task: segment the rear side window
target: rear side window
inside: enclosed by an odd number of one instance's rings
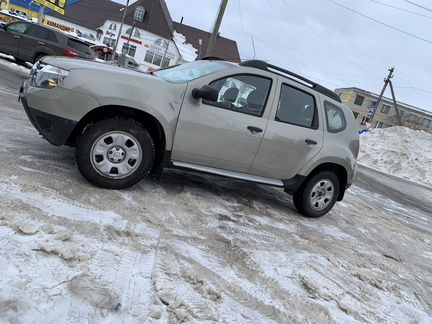
[[[327,102],[324,103],[327,123],[327,130],[332,133],[336,133],[345,130],[346,126],[346,121],[345,116],[341,108],[331,103]]]
[[[316,106],[314,97],[312,95],[287,85],[283,83],[281,90],[279,105],[275,120],[281,122],[309,128],[318,128],[318,120],[316,112]]]
[[[86,43],[76,40],[68,38],[68,46],[70,49],[75,51],[86,55],[89,56],[89,55],[94,56],[94,53]]]

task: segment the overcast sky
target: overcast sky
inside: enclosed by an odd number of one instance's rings
[[[389,67],[395,66],[394,83],[397,100],[432,111],[432,4],[430,0],[409,0],[430,9],[423,9],[404,0],[332,0],[345,6],[362,13],[382,22],[426,40],[420,40],[372,21],[337,5],[330,0],[229,0],[221,30],[221,35],[237,41],[242,59],[250,59],[255,57],[251,37],[255,40],[256,58],[265,60],[315,80],[332,89],[340,87],[357,87],[379,94]],[[211,31],[221,0],[166,0],[173,20],[178,21],[183,17],[185,24]],[[419,14],[414,14],[383,5],[377,2],[399,7]],[[390,96],[389,88],[385,96]]]

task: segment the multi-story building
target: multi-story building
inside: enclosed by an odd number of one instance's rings
[[[364,129],[366,124],[370,122],[372,113],[375,109],[375,114],[372,120],[372,127],[383,128],[393,126],[398,124],[397,118],[392,99],[385,97],[383,97],[378,107],[376,105],[379,95],[357,88],[354,87],[350,88],[341,88],[334,90],[341,98],[342,102],[351,108],[360,128],[358,129]],[[432,132],[432,112],[421,109],[398,101],[397,105],[401,120],[402,125],[413,129],[424,130]]]

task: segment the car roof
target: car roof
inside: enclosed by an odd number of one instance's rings
[[[37,23],[30,21],[26,21],[22,20],[24,21],[16,21],[22,23],[26,23],[32,25],[38,26],[49,30],[57,34],[64,35],[66,38],[71,39],[72,39],[86,45],[90,46],[91,44],[88,42],[84,40],[67,33],[59,29],[49,26],[42,24]]]

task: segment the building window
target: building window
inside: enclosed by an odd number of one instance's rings
[[[145,13],[145,8],[141,6],[140,6],[136,8],[134,14],[134,20],[139,21],[143,21]]]
[[[376,126],[376,128],[383,128],[384,124],[383,122],[379,121],[377,121]]]
[[[423,122],[424,127],[429,128],[431,126],[432,120],[428,119],[425,118],[424,120],[424,124]]]
[[[386,114],[388,114],[390,110],[390,106],[385,104],[383,104],[381,110],[380,109],[381,113]]]
[[[153,52],[149,50],[147,50],[144,60],[145,61],[152,64],[162,67],[168,67],[170,63],[170,59],[162,56]]]
[[[109,27],[109,31],[110,30],[116,31],[117,29],[117,25],[115,23],[111,23]]]
[[[135,57],[137,47],[134,45],[129,44],[129,45],[126,43],[123,45],[122,52],[124,52],[130,56],[133,57]]]
[[[417,122],[417,117],[418,119],[417,115],[413,114],[410,114],[409,122],[410,121],[411,122],[415,122],[413,123]]]
[[[166,49],[167,48],[169,44],[168,41],[161,38],[158,38],[154,43],[155,45],[160,46]]]
[[[103,41],[103,43],[109,47],[114,47],[115,43],[115,39],[107,37],[105,37]]]
[[[365,116],[362,118],[361,125],[365,125],[365,124],[370,122],[370,117],[366,116]]]
[[[357,95],[355,99],[354,104],[357,105],[362,106],[362,105],[364,101],[365,97],[358,95]]]
[[[139,38],[141,37],[141,35],[138,29],[134,28],[134,37]],[[126,34],[130,36],[132,31],[132,28],[128,28],[126,31]]]

